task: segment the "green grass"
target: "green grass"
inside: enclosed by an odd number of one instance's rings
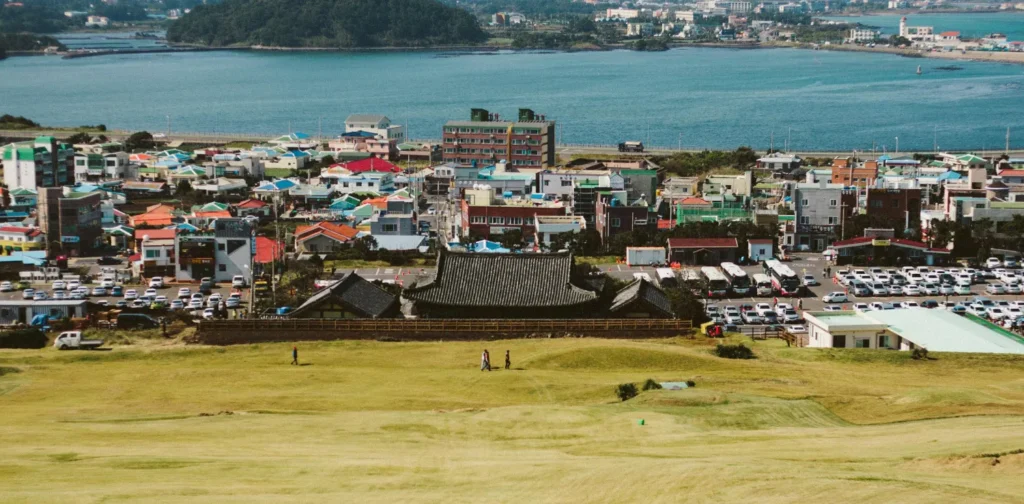
[[[371,260],[359,260],[355,259],[347,260],[330,260],[324,261],[324,269],[329,271],[332,267],[338,269],[373,268],[418,268],[425,265],[427,261],[425,258],[413,258],[407,265],[399,266],[392,266],[387,261]]]
[[[265,176],[273,178],[287,178],[292,177],[296,175],[296,171],[294,170],[283,168],[266,168],[265,171]]]
[[[713,341],[684,339],[628,341],[582,338],[440,343],[298,342],[301,366],[289,366],[292,344],[267,344],[219,348],[171,344],[162,339],[142,338],[108,352],[0,351],[0,409],[0,494],[4,503],[139,501],[174,502],[624,502],[735,501],[780,502],[1020,502],[1020,479],[1024,469],[1024,357],[934,353],[935,360],[913,361],[907,352],[786,348],[780,341],[749,342],[759,358],[745,362],[712,356]],[[624,403],[613,396],[616,384],[647,380],[697,382],[695,389],[647,391]],[[505,349],[511,350],[513,370],[478,371],[478,358],[487,347],[498,364]]]
[[[582,263],[596,266],[601,265],[612,265],[617,264],[617,260],[622,259],[618,256],[576,256],[576,261],[578,264]]]

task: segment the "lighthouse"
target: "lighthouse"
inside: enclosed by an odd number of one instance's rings
[[[903,16],[900,21],[899,28],[899,34],[902,38],[907,36],[907,17]]]

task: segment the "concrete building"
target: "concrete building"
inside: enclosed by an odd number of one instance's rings
[[[907,17],[905,16],[901,18],[899,26],[899,35],[912,41],[917,42],[931,42],[934,38],[934,28],[930,26],[909,26]]]
[[[399,143],[405,142],[407,139],[405,126],[393,124],[387,116],[381,115],[359,114],[352,114],[347,117],[345,121],[345,133],[367,132],[386,140],[393,140]]]
[[[34,140],[9,144],[0,148],[0,156],[3,164],[4,184],[11,190],[18,188],[33,189],[39,187],[58,187],[72,182],[74,168],[74,150],[70,145],[58,142],[54,137],[40,136]]]
[[[847,42],[856,43],[871,43],[877,41],[880,36],[880,31],[860,27],[856,27],[849,30],[849,34],[847,38]]]
[[[84,154],[80,153],[74,156],[74,176],[76,182],[111,180],[117,180],[124,179],[129,166],[129,154],[125,152],[113,152],[102,154],[88,153]]]
[[[555,165],[555,122],[548,120],[542,115],[536,115],[531,109],[519,109],[518,121],[502,121],[499,115],[490,113],[483,109],[472,109],[470,121],[449,121],[444,125],[442,146],[444,162],[465,165],[487,166],[504,159],[510,167],[550,167]]]
[[[909,230],[919,227],[922,197],[922,191],[918,189],[896,189],[868,188],[866,191],[865,210],[868,215],[881,217],[890,220],[893,226],[899,229],[898,222],[905,229]]]
[[[713,175],[706,178],[702,189],[703,195],[716,194],[722,195],[729,194],[739,197],[750,196],[753,188],[753,179],[752,172],[748,171],[741,175]]]
[[[598,201],[595,209],[594,228],[601,234],[602,240],[606,243],[616,235],[636,231],[655,231],[657,222],[657,216],[644,201],[629,202],[625,191],[609,191],[598,196]]]
[[[792,196],[795,218],[794,247],[798,250],[822,251],[840,234],[843,221],[857,207],[857,195],[855,190],[845,190],[843,186],[838,184],[827,184],[823,180],[817,183],[800,183],[793,185]]]
[[[387,172],[366,172],[354,174],[337,171],[321,173],[320,179],[322,183],[330,184],[334,192],[342,195],[346,194],[366,192],[389,193],[395,191],[395,177],[393,173]]]
[[[862,312],[850,311],[828,312],[804,312],[808,330],[808,346],[816,348],[853,348],[911,350],[919,347],[934,352],[992,353],[1024,354],[1024,344],[1019,336],[971,316],[961,316],[942,309],[910,308],[904,309]]]
[[[878,177],[878,162],[873,160],[861,162],[854,158],[850,157],[838,157],[833,160],[831,175],[831,183],[851,187],[865,188],[875,185],[875,182]]]
[[[802,160],[798,155],[776,152],[760,158],[756,161],[756,168],[761,169],[770,170],[774,172],[789,172],[801,166]]]
[[[144,277],[151,278],[155,276],[170,277],[176,277],[177,229],[135,229],[135,241],[138,246],[141,259],[139,274]]]
[[[580,233],[586,229],[586,221],[580,216],[545,216],[540,215],[535,216],[537,244],[550,247],[553,236],[565,233],[571,233],[576,234]]]
[[[499,198],[492,187],[466,190],[465,198],[461,201],[462,232],[465,237],[474,234],[489,239],[495,235],[500,235],[512,230],[520,230],[526,242],[532,242],[536,231],[536,217],[541,216],[563,216],[567,214],[564,204],[531,199],[514,198],[510,199]]]
[[[647,22],[631,22],[627,24],[627,28],[626,37],[651,37],[654,33],[654,27],[653,23]]]
[[[620,8],[608,8],[605,12],[605,18],[611,20],[627,20],[636,18],[640,16],[640,10],[636,9]]]
[[[83,256],[91,253],[102,244],[102,193],[98,191],[87,193],[77,193],[69,187],[63,188],[40,188],[38,202],[38,223],[41,230],[46,234],[48,254],[52,256],[63,254],[75,256]]]
[[[255,253],[255,243],[253,239],[253,231],[248,221],[234,218],[223,218],[215,220],[213,233],[178,234],[176,254],[178,258],[175,276],[178,281],[197,281],[204,277],[211,277],[217,282],[228,282],[236,275],[242,275],[251,286],[253,278],[252,263]]]
[[[387,200],[385,209],[371,217],[369,220],[372,236],[409,236],[417,234],[417,221],[415,211],[415,202],[410,198],[391,197]]]
[[[43,232],[36,228],[30,228],[18,226],[6,226],[0,226],[0,249],[7,251],[20,250],[24,251],[33,250],[39,250],[45,248],[45,236]]]

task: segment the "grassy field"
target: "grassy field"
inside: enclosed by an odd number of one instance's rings
[[[933,361],[912,361],[906,352],[791,349],[777,342],[755,344],[756,361],[730,361],[712,356],[710,342],[681,340],[639,342],[585,339],[426,343],[335,342],[299,343],[301,366],[290,366],[290,343],[223,348],[185,347],[157,339],[118,347],[109,352],[0,351],[0,501],[5,502],[521,502],[1023,502],[1024,453],[1024,357],[936,354]],[[615,384],[647,380],[695,380],[695,390],[645,392],[624,404],[613,397]],[[487,347],[498,365],[506,348],[512,351],[513,370],[478,371],[479,352]]]

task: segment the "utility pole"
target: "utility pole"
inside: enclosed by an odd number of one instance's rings
[[[770,142],[770,147],[769,151],[772,152],[774,151],[774,130],[771,131]]]
[[[790,127],[789,126],[788,130],[786,146],[786,152],[789,153],[791,148],[791,136],[792,128]]]
[[[895,155],[898,155],[899,151],[899,139],[897,135],[895,138]]]
[[[937,153],[938,148],[937,147],[937,125],[936,125],[934,126],[933,127],[933,153]]]
[[[280,241],[280,235],[278,207],[278,198],[276,195],[273,199],[274,203],[275,227],[275,240],[272,248],[271,273],[271,286],[273,303],[276,308],[276,269],[277,251]]]
[[[1010,127],[1007,127],[1006,136],[1005,153],[1008,155],[1010,148]]]
[[[681,151],[681,140],[682,134],[681,131],[678,135],[677,148],[678,151]]]
[[[171,131],[171,119],[169,113],[167,116],[166,114],[167,124],[167,130],[166,135],[169,139]]]

